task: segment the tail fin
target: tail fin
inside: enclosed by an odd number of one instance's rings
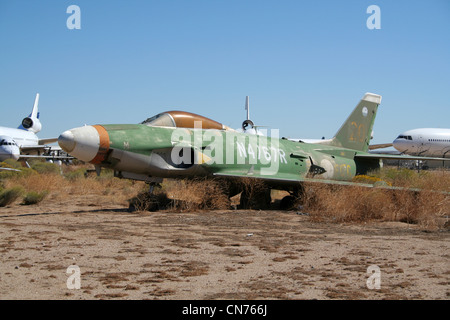
[[[373,93],[366,93],[351,114],[344,123],[333,138],[327,144],[355,150],[367,152],[368,150],[378,106],[381,102],[381,96]]]
[[[37,93],[31,114],[27,117],[23,119],[22,123],[19,127],[19,129],[30,131],[34,133],[38,133],[42,128],[42,125],[39,119],[38,105],[39,99],[39,93]]]

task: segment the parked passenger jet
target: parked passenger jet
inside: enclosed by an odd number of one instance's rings
[[[36,134],[42,129],[42,125],[39,119],[38,105],[39,99],[39,93],[37,93],[32,111],[28,117],[24,118],[21,124],[18,128],[0,127],[0,162],[10,158],[17,160],[20,158],[29,158],[40,154],[47,148],[46,144],[52,143],[57,141],[57,138],[49,139],[39,139]],[[41,156],[45,158],[52,158],[54,157],[49,157]]]
[[[393,147],[402,153],[410,155],[447,158],[450,157],[450,129],[440,128],[421,128],[409,130],[399,135],[393,142]]]

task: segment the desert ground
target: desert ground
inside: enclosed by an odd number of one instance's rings
[[[395,222],[346,223],[312,222],[307,214],[298,211],[256,210],[197,210],[193,212],[171,212],[167,210],[155,212],[129,212],[127,206],[114,203],[111,198],[88,194],[74,195],[64,200],[49,198],[37,205],[27,206],[16,203],[0,209],[0,300],[71,299],[205,299],[406,299],[450,299],[449,230],[426,230],[417,225]],[[79,290],[74,285],[71,266],[79,267]],[[380,280],[378,288],[374,287],[375,282],[368,283],[374,274]],[[370,273],[370,265],[379,268],[377,273]]]

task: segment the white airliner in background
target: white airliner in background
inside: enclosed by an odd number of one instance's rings
[[[53,157],[39,156],[47,148],[46,144],[52,143],[57,141],[57,138],[47,139],[39,139],[36,134],[42,129],[42,125],[39,119],[38,105],[39,97],[39,92],[36,96],[33,108],[31,114],[27,117],[23,119],[22,123],[18,128],[0,127],[0,162],[9,159],[30,158],[34,155],[39,157],[48,158],[55,158]]]
[[[398,136],[392,143],[393,147],[402,153],[410,155],[449,158],[450,156],[450,129],[440,128],[420,128],[406,131]]]

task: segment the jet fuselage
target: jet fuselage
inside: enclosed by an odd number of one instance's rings
[[[131,172],[152,177],[172,178],[179,177],[219,175],[265,176],[268,180],[272,177],[282,180],[303,180],[306,176],[345,181],[351,180],[358,172],[367,168],[361,161],[358,166],[354,159],[356,151],[349,149],[316,144],[309,144],[282,139],[221,130],[208,130],[185,128],[154,127],[138,124],[120,124],[118,125],[100,125],[80,127],[66,132],[60,136],[59,143],[62,148],[79,159],[103,167],[111,168],[118,172]],[[372,168],[376,168],[379,162],[369,161]]]

